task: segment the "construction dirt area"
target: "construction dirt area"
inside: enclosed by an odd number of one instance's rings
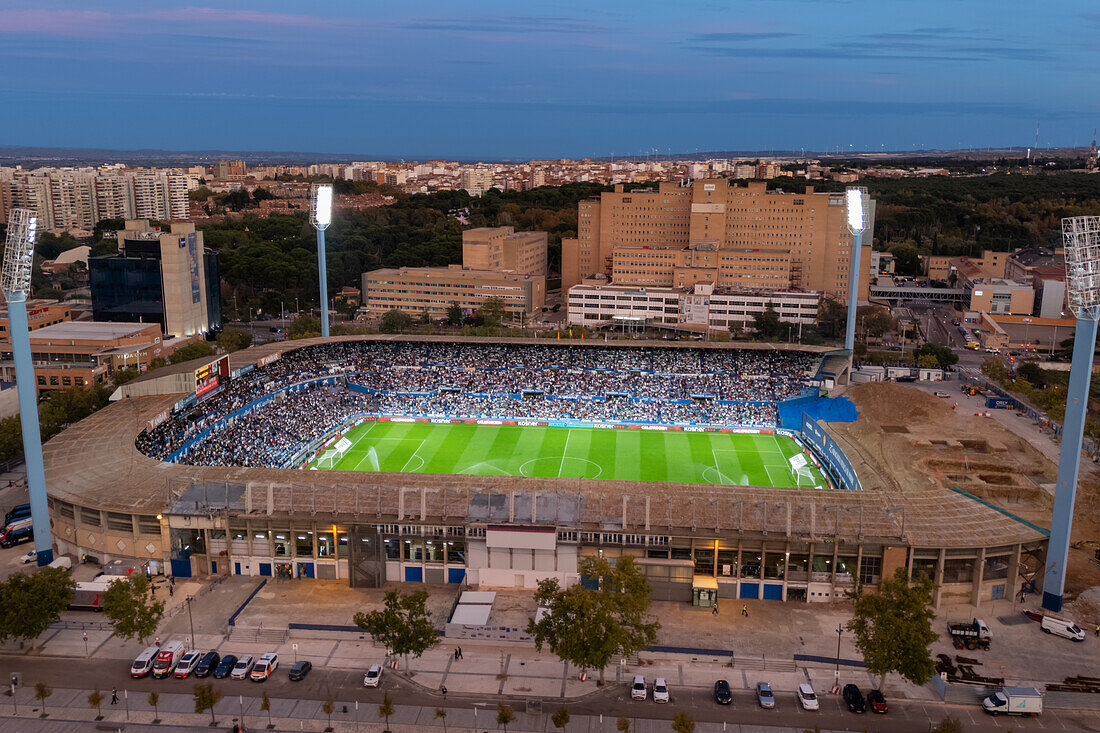
[[[995,419],[956,407],[956,399],[938,397],[914,386],[884,382],[851,385],[844,394],[856,404],[860,414],[855,423],[831,423],[829,428],[856,465],[862,460],[880,477],[878,489],[905,494],[907,486],[957,487],[1044,528],[1050,528],[1057,465],[1033,445],[1051,438],[1023,420],[1017,421],[1024,435],[1017,434]],[[1100,541],[1100,468],[1087,458],[1082,459],[1072,538],[1074,543]],[[1066,601],[1073,602],[1066,610],[1086,618],[1100,618],[1100,603],[1083,597],[1078,603],[1089,608],[1074,608],[1079,593],[1100,585],[1100,565],[1096,564],[1094,549],[1084,545],[1070,550]],[[959,389],[955,383],[942,384],[952,395]]]

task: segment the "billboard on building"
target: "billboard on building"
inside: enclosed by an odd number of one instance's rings
[[[853,490],[861,490],[861,485],[855,471],[847,457],[833,438],[825,432],[818,422],[803,412],[802,419],[802,436],[805,441],[824,462],[831,473],[844,489]]]

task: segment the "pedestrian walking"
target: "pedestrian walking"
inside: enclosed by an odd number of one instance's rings
[[[117,688],[112,688],[111,698],[110,705],[117,705],[118,703]]]
[[[1097,624],[1096,627],[1095,632],[1095,636],[1100,637],[1100,624]]]
[[[747,607],[747,603],[746,605],[743,605],[741,613],[743,617],[748,617],[749,615]]]
[[[171,585],[169,587],[169,594],[171,598],[174,594],[174,587],[175,586]]]
[[[458,653],[458,657],[460,660],[463,659],[463,653],[461,647],[457,648]]]
[[[161,645],[161,641],[158,635],[155,638],[155,646],[159,649]]]
[[[718,603],[716,600],[712,607],[712,615],[718,616],[719,612],[718,607]]]
[[[459,657],[459,650],[457,646],[454,650],[453,654],[454,660],[458,661]]]

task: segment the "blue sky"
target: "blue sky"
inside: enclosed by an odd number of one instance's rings
[[[1040,146],[1086,145],[1100,120],[1097,81],[1100,4],[1092,0],[1060,0],[1056,3],[1013,0],[723,0],[545,2],[322,0],[318,2],[215,0],[37,0],[33,3],[0,0],[0,58],[5,114],[0,115],[0,144],[80,147],[321,151],[390,158],[515,158],[643,155],[649,151],[806,149],[825,150],[1031,145],[1040,120]]]

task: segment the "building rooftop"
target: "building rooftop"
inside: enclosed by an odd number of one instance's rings
[[[96,340],[108,341],[135,335],[147,329],[151,326],[160,326],[154,323],[133,323],[93,322],[64,322],[48,326],[34,331],[31,335],[32,339],[41,340],[45,339]]]

